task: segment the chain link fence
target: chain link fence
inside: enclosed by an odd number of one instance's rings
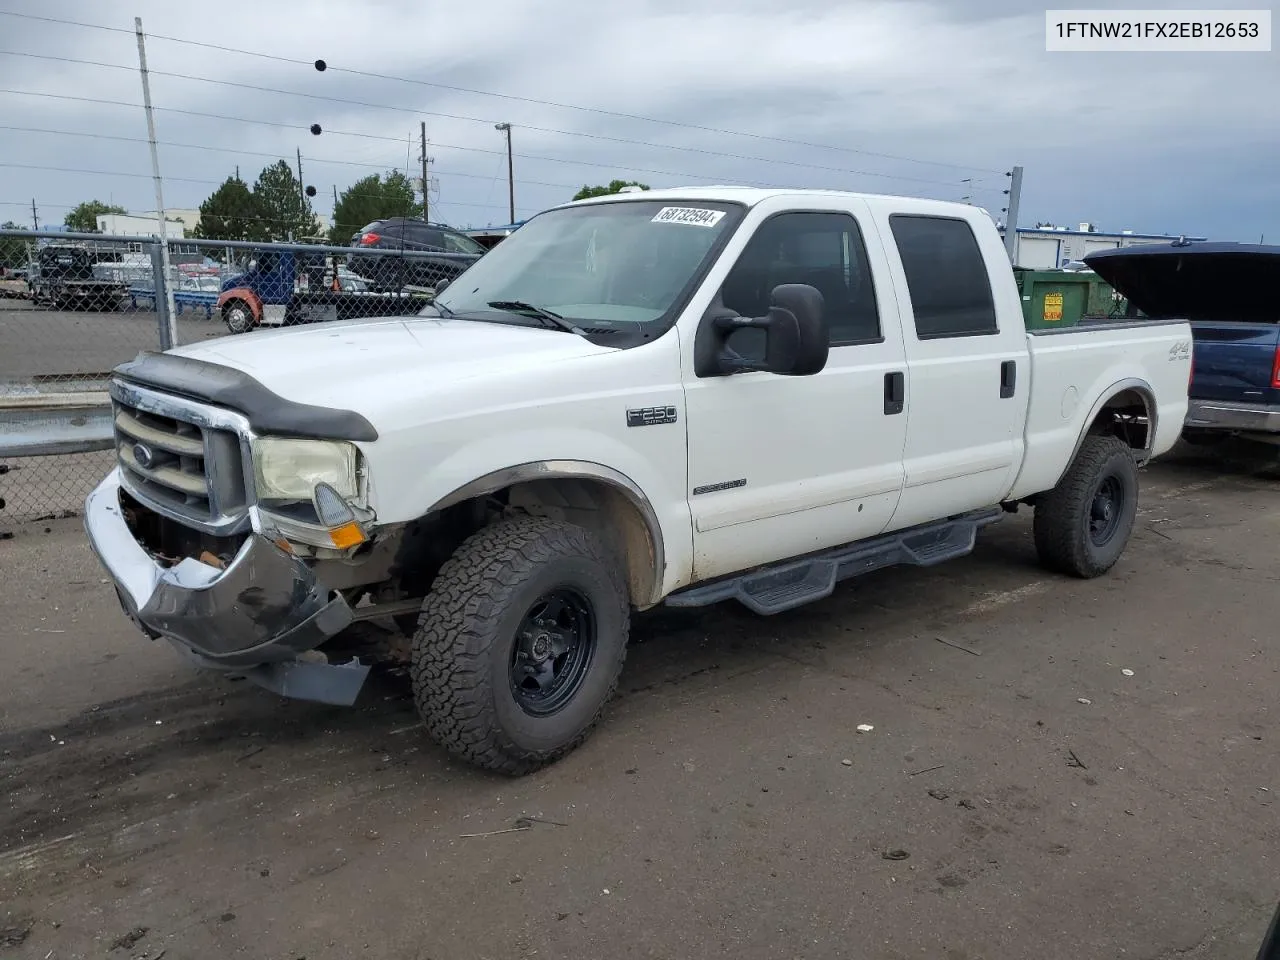
[[[0,230],[10,264],[0,271],[0,532],[14,525],[78,513],[87,494],[113,466],[115,451],[106,383],[112,369],[142,351],[197,344],[214,337],[251,336],[260,329],[415,314],[431,303],[440,282],[453,280],[482,255],[485,249],[461,234],[436,224],[380,224],[355,236],[351,247],[184,239],[168,241],[167,271],[158,239],[68,233]]]

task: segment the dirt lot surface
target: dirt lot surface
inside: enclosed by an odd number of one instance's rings
[[[523,780],[500,779],[448,761],[419,730],[403,678],[379,675],[351,710],[284,701],[256,689],[190,673],[171,649],[147,642],[124,621],[74,519],[24,527],[0,548],[0,608],[5,666],[0,697],[0,958],[296,958],[785,957],[1215,960],[1253,957],[1280,892],[1278,676],[1280,465],[1250,458],[1222,466],[1184,453],[1147,469],[1138,532],[1113,574],[1089,583],[1049,576],[1036,567],[1024,513],[987,530],[974,556],[933,570],[890,570],[844,586],[829,601],[764,620],[730,605],[695,614],[660,611],[641,620],[618,700],[593,739],[562,763]]]

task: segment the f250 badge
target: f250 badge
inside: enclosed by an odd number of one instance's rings
[[[1174,362],[1187,359],[1191,356],[1192,350],[1190,341],[1178,341],[1169,348],[1168,359],[1170,362]]]
[[[635,408],[626,410],[627,427],[637,427],[675,423],[677,419],[677,412],[676,407],[667,405],[642,408]]]

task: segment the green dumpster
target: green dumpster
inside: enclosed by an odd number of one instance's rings
[[[1018,268],[1016,271],[1026,326],[1030,331],[1076,326],[1089,309],[1092,275],[1078,272],[1051,270],[1034,270]]]
[[[1116,292],[1113,288],[1095,274],[1089,274],[1091,281],[1088,302],[1085,316],[1092,318],[1122,318],[1126,316],[1127,306],[1127,300]]]

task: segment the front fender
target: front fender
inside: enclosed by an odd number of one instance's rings
[[[262,319],[262,303],[260,298],[251,288],[243,287],[237,287],[222,292],[217,299],[215,307],[220,312],[226,303],[235,300],[242,300],[249,306],[255,324],[260,323]]]
[[[655,596],[659,598],[690,581],[692,557],[692,524],[683,485],[685,475],[683,433],[672,431],[668,456],[623,442],[611,435],[586,429],[563,427],[518,430],[514,426],[495,434],[471,438],[445,454],[420,444],[410,446],[409,437],[387,437],[375,444],[361,445],[370,463],[370,499],[383,523],[406,522],[465,500],[485,495],[517,483],[541,480],[578,479],[600,482],[620,494],[643,520],[653,546]]]

